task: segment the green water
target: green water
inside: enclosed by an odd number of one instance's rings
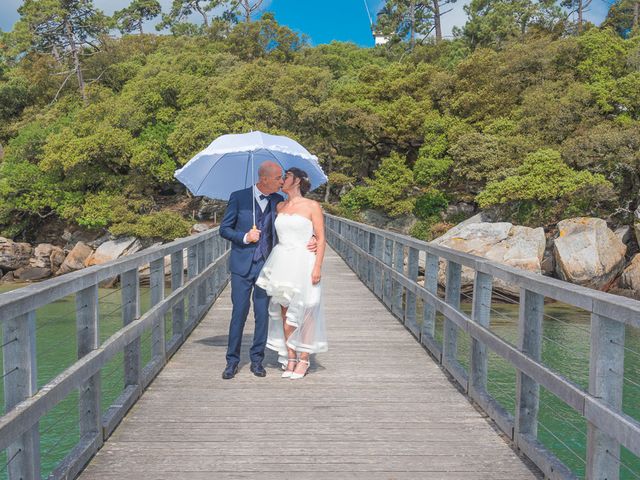
[[[559,303],[545,304],[542,360],[548,366],[583,388],[588,386],[590,317],[586,312]],[[75,300],[72,296],[53,303],[37,311],[37,349],[38,385],[42,387],[76,360]],[[584,476],[586,453],[586,422],[576,413],[547,391],[541,389],[538,438],[579,476]],[[42,475],[46,476],[79,440],[77,394],[72,394],[40,421],[42,464]],[[640,331],[628,327],[626,334],[625,351],[623,412],[640,420]],[[488,390],[509,412],[514,413],[516,370],[495,354],[490,353]],[[100,340],[104,341],[122,326],[119,289],[100,289]],[[518,306],[497,303],[492,305],[491,329],[508,342],[516,345]],[[102,393],[101,404],[103,413],[121,392],[123,383],[123,361],[120,353],[102,369]],[[621,479],[640,479],[640,459],[623,450],[621,457]],[[468,367],[469,338],[460,331],[458,357],[463,366]],[[142,337],[143,366],[150,358],[151,344],[151,331],[146,331]],[[149,308],[149,288],[141,288],[141,314]],[[436,338],[441,342],[443,318],[437,315]],[[462,309],[470,314],[471,305],[463,302]],[[0,466],[4,466],[7,460],[3,453],[0,457]],[[6,469],[2,468],[0,479],[6,478]],[[164,321],[169,336],[170,321]],[[4,405],[0,384],[0,405]],[[11,287],[0,287],[0,294]]]
[[[77,360],[75,304],[75,296],[72,295],[48,305],[36,311],[36,359],[38,374],[38,387],[45,385]],[[42,475],[45,479],[53,469],[69,452],[79,440],[78,413],[78,396],[77,392],[70,395],[42,418],[39,425],[41,443]],[[100,343],[122,328],[121,305],[121,292],[119,288],[109,289],[99,288]],[[123,356],[121,352],[108,362],[101,371],[101,411],[105,412],[122,391],[123,385]],[[151,359],[151,329],[142,334],[141,345],[143,366]],[[140,309],[142,314],[148,310],[150,303],[150,288],[140,287]],[[4,413],[4,394],[2,382],[0,382],[0,408]],[[0,467],[4,467],[9,460],[4,452],[0,455]],[[7,479],[6,468],[0,470],[0,479]],[[16,287],[0,286],[0,294]],[[171,326],[171,321],[164,321],[168,336]],[[168,285],[165,291],[170,292]]]

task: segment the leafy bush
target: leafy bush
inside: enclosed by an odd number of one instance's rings
[[[436,216],[448,206],[448,202],[446,197],[443,192],[435,189],[431,189],[416,199],[414,210],[414,214],[421,220],[425,220],[430,217]]]
[[[189,235],[191,223],[180,215],[174,212],[155,212],[128,219],[128,221],[116,223],[109,228],[110,232],[115,235],[131,235],[142,238],[154,238],[166,240],[172,240]]]

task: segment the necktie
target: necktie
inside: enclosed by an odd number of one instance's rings
[[[268,196],[266,195],[261,194],[259,197],[260,200],[263,200],[268,198]]]

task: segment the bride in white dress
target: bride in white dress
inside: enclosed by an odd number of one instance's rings
[[[311,188],[307,173],[297,168],[290,168],[286,173],[282,191],[287,194],[288,199],[278,204],[275,225],[278,241],[267,260],[256,282],[271,298],[269,306],[269,325],[267,347],[278,352],[279,362],[286,366],[282,378],[298,379],[305,376],[310,364],[309,354],[327,351],[326,327],[322,309],[321,281],[321,270],[325,249],[324,221],[321,205],[317,202],[303,197]],[[315,254],[306,248],[311,236],[316,236],[317,250]]]

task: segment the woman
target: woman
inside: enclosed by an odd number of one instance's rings
[[[275,225],[278,241],[264,265],[256,284],[265,290],[271,298],[269,306],[269,329],[267,347],[279,353],[279,360],[285,367],[283,378],[298,379],[305,376],[310,365],[309,354],[327,351],[326,331],[321,302],[321,270],[325,249],[324,220],[320,203],[303,197],[310,189],[309,177],[302,169],[290,168],[286,172],[282,190],[289,198],[278,204]],[[307,250],[307,243],[314,234],[317,242],[317,250],[315,254]]]

